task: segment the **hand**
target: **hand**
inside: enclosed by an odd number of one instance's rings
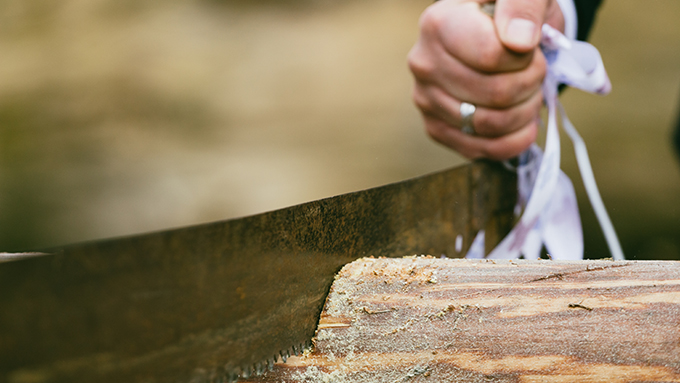
[[[545,59],[538,46],[542,24],[547,23],[559,30],[564,31],[564,19],[556,0],[497,0],[494,19],[481,10],[480,4],[485,0],[443,0],[428,7],[420,18],[420,38],[409,54],[409,66],[415,77],[414,101],[423,114],[426,130],[432,138],[469,158],[487,158],[502,160],[514,157],[529,147],[535,140],[538,128],[538,116],[542,103],[541,85],[546,71]],[[463,133],[460,106],[463,101],[477,106],[472,122],[475,130],[475,135]]]

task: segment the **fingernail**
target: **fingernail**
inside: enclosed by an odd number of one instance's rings
[[[534,36],[536,28],[536,24],[530,20],[519,18],[514,18],[509,21],[506,31],[506,37],[507,41],[517,45],[525,46],[529,46],[533,44]]]

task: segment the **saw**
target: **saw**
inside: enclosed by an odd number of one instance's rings
[[[398,257],[417,254],[462,258],[478,230],[486,230],[486,249],[492,249],[512,227],[516,190],[516,176],[496,163],[482,161],[394,184],[317,201],[248,217],[160,232],[72,245],[28,256],[0,257],[0,383],[76,382],[224,382],[263,371],[277,361],[309,346],[334,275],[343,265],[361,257]]]

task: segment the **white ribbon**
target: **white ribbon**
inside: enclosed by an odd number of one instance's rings
[[[606,94],[612,89],[600,55],[596,48],[586,42],[571,41],[559,32],[546,24],[542,29],[541,47],[548,63],[546,76],[542,86],[543,93],[548,110],[548,120],[545,153],[535,144],[519,156],[518,177],[519,207],[523,212],[516,226],[486,258],[495,259],[513,259],[522,256],[527,259],[537,259],[544,244],[552,259],[583,259],[583,236],[574,189],[570,180],[560,169],[560,145],[556,114],[560,112],[563,127],[573,142],[579,166],[586,189],[615,260],[623,259],[623,255],[615,233],[598,192],[584,143],[567,117],[558,99],[558,85],[562,83],[591,93]],[[484,232],[480,231],[467,254],[466,258],[484,258]]]

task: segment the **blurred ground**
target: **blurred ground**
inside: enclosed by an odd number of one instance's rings
[[[417,19],[430,0],[263,1],[207,0],[63,0],[5,0],[0,9],[0,250],[19,250],[187,225],[256,213],[412,177],[462,163],[463,159],[431,142],[422,131],[420,118],[410,99],[412,81],[404,59],[417,35]],[[619,1],[605,4],[591,39],[601,50],[615,90],[604,99],[569,89],[563,97],[568,113],[588,144],[598,183],[629,257],[680,259],[680,168],[670,148],[670,129],[680,93],[680,25],[675,19],[680,12],[677,0]],[[569,142],[564,142],[564,167],[577,185],[584,221],[587,255],[595,258],[609,255],[582,189]]]

